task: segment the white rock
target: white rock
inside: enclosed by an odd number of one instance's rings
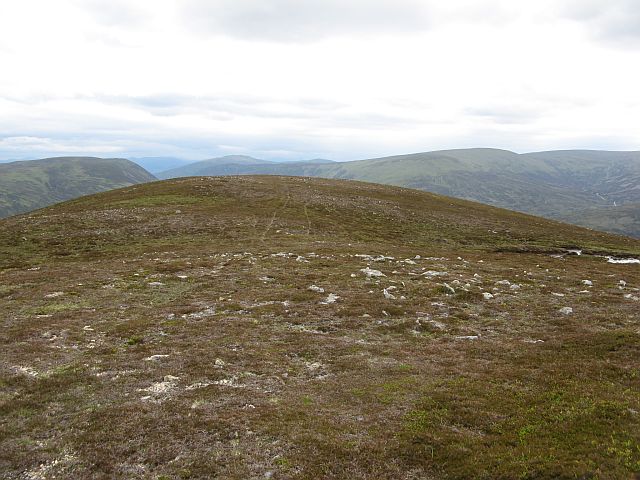
[[[608,262],[608,263],[621,264],[640,264],[640,259],[629,258],[617,259],[619,258],[610,257],[606,257]]]
[[[573,308],[571,307],[563,307],[558,311],[561,313],[565,315],[569,315],[573,313]]]
[[[430,270],[423,273],[421,274],[428,277],[445,276],[449,273],[448,272],[440,271],[436,271]]]
[[[495,297],[490,293],[488,292],[483,292],[483,297],[485,300],[489,300]]]
[[[158,354],[154,355],[144,358],[145,361],[156,361],[169,357],[169,355],[167,354]]]
[[[469,335],[467,336],[457,336],[454,338],[461,340],[477,340],[479,337],[479,335]]]
[[[364,273],[368,278],[377,277],[386,277],[386,275],[382,273],[382,272],[378,270],[372,269],[369,267],[367,267],[360,270],[360,272]]]
[[[138,389],[138,391],[143,391],[156,394],[160,394],[167,393],[176,388],[179,378],[171,375],[166,375],[161,382],[156,383],[146,388],[142,389]]]
[[[165,284],[161,282],[150,282],[148,285],[152,287],[164,286],[163,285]]]
[[[341,297],[333,293],[330,293],[324,301],[320,302],[322,304],[331,304],[336,303],[339,298]]]
[[[314,285],[310,285],[312,286],[308,287],[308,290],[313,291],[319,293],[323,293],[325,292],[324,288]]]
[[[54,298],[59,297],[64,295],[64,292],[58,291],[59,292],[55,292],[45,295],[44,298]]]
[[[392,300],[397,298],[387,290],[389,289],[384,288],[386,289],[383,289],[383,294],[386,299],[390,299]]]
[[[582,284],[588,286],[593,286],[593,282],[590,280],[584,279],[586,280],[582,280]]]

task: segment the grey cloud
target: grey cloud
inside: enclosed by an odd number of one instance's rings
[[[640,3],[636,0],[569,0],[562,5],[560,14],[564,17],[584,24],[594,38],[600,41],[622,47],[637,47],[640,42]]]
[[[464,113],[474,117],[480,117],[492,121],[493,123],[506,125],[513,124],[527,124],[539,118],[543,113],[542,109],[514,105],[512,106],[494,106],[484,106],[467,108]]]
[[[185,0],[182,4],[183,17],[189,27],[201,31],[244,39],[284,42],[307,42],[319,40],[334,35],[356,35],[364,33],[382,33],[416,31],[426,29],[430,25],[428,2],[416,0],[217,0]]]
[[[108,27],[121,26],[136,26],[140,24],[145,20],[146,16],[145,12],[133,6],[132,3],[124,0],[76,0],[76,4],[91,15],[97,23]]]

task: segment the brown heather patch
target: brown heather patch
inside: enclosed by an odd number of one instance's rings
[[[166,479],[193,478],[363,479],[572,478],[631,479],[640,472],[640,348],[639,301],[640,274],[638,265],[610,264],[595,255],[551,257],[567,247],[640,256],[640,242],[415,191],[351,182],[270,177],[189,178],[138,186],[89,197],[0,222],[0,477],[4,478],[121,478]],[[360,270],[368,266],[387,276],[367,278]],[[559,309],[572,306],[572,315],[561,315]],[[323,294],[308,289],[312,284],[325,289]],[[341,298],[327,304],[330,293]]]

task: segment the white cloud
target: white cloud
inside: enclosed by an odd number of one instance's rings
[[[5,5],[0,16],[0,137],[0,158],[69,152],[116,152],[123,155],[182,155],[197,159],[235,151],[268,157],[349,159],[414,151],[469,146],[491,146],[521,151],[558,148],[605,148],[637,149],[640,136],[640,65],[636,43],[622,39],[633,36],[640,8],[629,0],[456,0],[342,0],[210,0],[137,0],[106,2],[23,0]]]
[[[428,27],[430,14],[427,1],[415,0],[324,0],[185,0],[181,3],[183,18],[187,25],[214,35],[224,35],[243,39],[308,42],[338,35],[345,35],[399,33],[424,30]]]

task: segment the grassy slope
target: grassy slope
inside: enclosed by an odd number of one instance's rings
[[[625,215],[617,215],[618,221],[612,221],[605,210],[600,215],[598,208],[612,206],[616,201],[619,206],[640,202],[640,153],[634,152],[570,151],[544,152],[520,155],[508,151],[492,149],[464,149],[406,155],[326,165],[309,165],[305,163],[254,165],[247,164],[230,166],[215,165],[203,166],[197,172],[178,169],[163,174],[164,178],[187,175],[266,174],[297,175],[352,179],[416,188],[442,194],[478,201],[492,205],[547,217],[569,221],[576,224],[630,234],[640,230],[640,223]],[[578,213],[586,209],[594,209],[588,217]],[[629,222],[622,225],[622,218]]]
[[[526,478],[629,478],[640,469],[640,401],[639,265],[612,264],[592,255],[552,257],[565,246],[640,256],[640,242],[472,203],[394,187],[330,180],[270,177],[188,178],[142,185],[82,198],[0,223],[0,467],[6,478],[293,478],[411,479]],[[369,266],[387,276],[368,279],[360,270]],[[330,292],[341,296],[336,303],[322,304]],[[558,313],[565,305],[574,308],[572,316]],[[326,289],[323,294],[308,289],[312,284]],[[448,296],[444,281],[457,291]],[[483,291],[496,297],[485,301]]]
[[[55,203],[89,194],[154,180],[153,176],[137,165],[125,159],[106,159],[87,157],[60,157],[33,161],[15,162],[0,165],[0,218],[36,209]]]

